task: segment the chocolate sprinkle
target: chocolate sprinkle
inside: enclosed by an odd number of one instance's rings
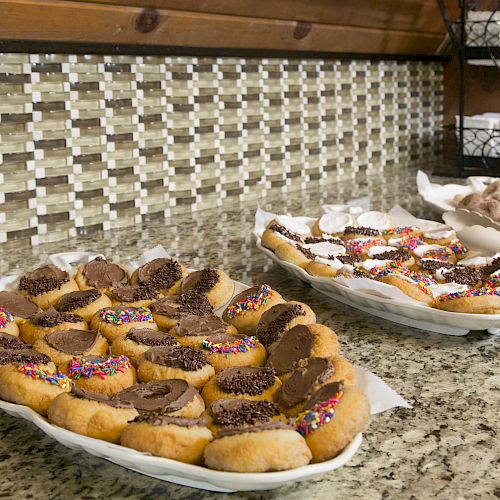
[[[273,386],[276,381],[276,377],[275,370],[270,367],[232,367],[224,370],[218,374],[216,379],[218,387],[227,393],[238,394],[247,394],[253,396],[261,395],[266,390]]]
[[[132,329],[126,334],[125,338],[134,342],[138,344],[144,345],[152,347],[165,346],[173,346],[178,345],[177,341],[174,337],[162,332],[157,331],[148,329]]]
[[[219,274],[217,270],[209,268],[205,268],[199,272],[199,278],[192,290],[194,290],[200,294],[205,294],[211,291],[214,287],[219,281]]]
[[[71,292],[62,296],[58,301],[55,307],[58,311],[62,312],[66,312],[85,307],[100,298],[102,294],[99,290],[95,289],[86,290]]]
[[[299,245],[297,245],[298,250],[303,253],[306,257],[307,258],[313,260],[315,259],[315,255],[313,252],[306,248]]]
[[[9,334],[0,334],[0,349],[13,350],[31,349],[31,345],[25,343],[19,338]]]
[[[461,267],[457,266],[453,268],[443,272],[443,276],[446,282],[450,283],[452,282],[472,287],[481,281],[481,271],[470,267]]]
[[[481,268],[481,273],[486,276],[488,276],[494,273],[498,270],[500,269],[500,257],[497,257],[488,265]]]
[[[371,257],[372,259],[383,260],[387,259],[388,260],[399,260],[406,261],[410,260],[411,256],[407,250],[401,249],[396,249],[394,250],[386,251],[379,254],[374,255]]]
[[[38,296],[53,290],[59,289],[63,284],[68,282],[69,278],[59,279],[52,277],[41,278],[36,280],[32,280],[25,276],[20,278],[19,290],[26,291],[30,295],[34,296]]]
[[[156,364],[189,371],[196,371],[209,364],[209,363],[203,352],[186,346],[167,346],[165,347],[153,347],[144,353],[144,359]]]
[[[210,407],[210,411],[213,416],[213,420],[214,424],[224,427],[233,427],[250,426],[268,421],[280,414],[279,408],[277,404],[270,401],[252,401],[241,399],[234,400],[230,399],[215,401]]]
[[[334,237],[318,237],[310,236],[312,237],[307,237],[304,239],[304,243],[307,244],[315,244],[319,243],[326,242],[338,245],[344,245],[344,243],[340,238]]]
[[[352,265],[362,260],[360,256],[357,254],[354,254],[350,255],[341,255],[334,257],[337,259],[343,264],[346,265]]]
[[[431,259],[429,260],[420,260],[420,267],[424,270],[431,274],[435,272],[439,269],[442,268],[451,269],[455,267],[456,266],[450,263],[438,260]]]
[[[177,302],[181,305],[179,306],[180,312],[187,313],[199,316],[205,315],[213,313],[213,309],[210,303],[206,297],[197,290],[191,290],[185,293],[181,293],[177,298]]]
[[[23,365],[31,363],[36,364],[47,364],[51,362],[51,360],[47,355],[34,351],[27,349],[17,349],[15,350],[8,350],[0,351],[0,365],[14,364],[19,365]]]
[[[270,322],[266,329],[259,324],[256,331],[256,335],[261,343],[266,347],[268,347],[279,339],[289,323],[294,319],[300,316],[305,316],[306,313],[300,304],[292,304],[283,312],[277,318]]]
[[[134,302],[143,300],[147,300],[158,299],[159,295],[157,291],[153,287],[148,284],[142,284],[137,286],[127,286],[114,289],[111,295],[112,298],[118,301],[127,302]]]
[[[296,234],[291,232],[281,225],[276,223],[274,223],[268,228],[281,234],[292,241],[301,242],[302,240],[300,236]]]
[[[178,281],[183,277],[182,268],[179,262],[170,258],[163,266],[154,271],[152,278],[148,282],[140,284],[146,284],[150,286],[155,289],[169,289]]]
[[[365,236],[378,236],[381,234],[379,230],[373,228],[358,226],[360,227],[348,226],[344,229],[344,235],[357,234]]]
[[[66,322],[69,323],[79,323],[85,321],[82,317],[76,314],[70,313],[63,313],[59,312],[52,308],[45,311],[32,316],[29,321],[34,325],[42,327],[54,327]]]

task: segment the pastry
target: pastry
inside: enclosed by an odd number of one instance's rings
[[[103,257],[96,257],[96,258],[79,267],[75,279],[78,284],[80,290],[93,289],[97,289],[108,295],[114,288],[128,284],[128,274],[125,269],[118,265],[107,260]]]
[[[18,323],[41,311],[40,307],[25,296],[17,292],[0,291],[0,307],[6,309],[14,316],[14,320]]]
[[[500,314],[500,290],[497,288],[484,287],[482,288],[468,289],[441,295],[436,298],[434,303],[434,307],[441,310],[464,313],[481,314]]]
[[[121,438],[121,445],[143,452],[147,452],[153,455],[171,459],[190,464],[202,465],[203,461],[203,455],[205,448],[212,438],[212,434],[206,426],[206,420],[202,418],[193,419],[182,417],[175,417],[152,413],[145,413],[136,418],[124,431]]]
[[[173,259],[165,258],[157,258],[139,267],[131,276],[131,284],[136,285],[146,285],[156,290],[165,296],[178,295],[181,284],[183,278],[188,275],[188,270],[179,262]]]
[[[177,378],[185,380],[198,389],[201,389],[205,384],[215,373],[213,366],[211,366],[204,353],[189,347],[183,346],[169,346],[165,347],[152,347],[139,358],[138,367],[138,377],[141,382],[145,382],[153,380],[165,380]]]
[[[429,244],[442,246],[446,246],[452,243],[456,238],[456,233],[453,229],[449,228],[440,228],[442,227],[433,230],[423,231],[423,238],[425,243]]]
[[[23,342],[19,337],[4,333],[0,335],[0,350],[20,350],[27,349],[31,350],[31,345]]]
[[[425,245],[420,245],[413,250],[413,254],[420,259],[424,258],[440,260],[454,264],[458,261],[454,252],[451,248],[437,245],[423,244]]]
[[[261,243],[264,247],[274,251],[283,243],[287,243],[293,246],[297,243],[302,243],[303,239],[300,235],[288,230],[287,228],[273,221],[264,231],[261,238]],[[308,231],[307,225],[305,230]]]
[[[105,395],[74,387],[71,392],[58,395],[52,402],[48,410],[48,420],[53,424],[79,434],[93,438],[118,443],[121,435],[127,424],[139,415],[131,403],[114,399],[110,399]]]
[[[60,297],[67,293],[78,290],[78,286],[75,280],[71,279],[66,271],[60,269],[53,265],[46,265],[24,275],[20,278],[19,287],[19,291],[44,310],[55,304]]]
[[[89,323],[96,312],[101,309],[112,305],[110,299],[103,293],[97,289],[88,289],[79,291],[71,292],[62,296],[56,303],[54,307],[58,311],[64,313],[71,313],[79,315],[88,323]]]
[[[148,308],[127,306],[112,306],[101,309],[97,312],[92,319],[90,324],[91,328],[98,331],[103,335],[111,342],[116,338],[126,333],[133,328],[146,328],[159,330],[152,316],[151,312]]]
[[[181,286],[181,293],[185,294],[191,292],[195,292],[205,296],[213,308],[215,310],[226,304],[232,296],[234,291],[234,282],[222,271],[210,268],[206,268],[201,270],[191,272],[188,276],[183,279]]]
[[[300,244],[292,245],[284,243],[276,248],[275,253],[278,258],[284,261],[305,269],[309,263],[315,259],[315,255],[309,250],[304,246]]]
[[[225,369],[209,380],[203,388],[202,392],[202,396],[207,406],[220,399],[233,398],[240,398],[250,400],[273,400],[275,392],[281,387],[281,382],[277,376],[274,369],[269,367],[241,366],[238,366]]]
[[[370,236],[364,236],[366,237],[353,238],[345,241],[345,247],[348,254],[356,254],[360,256],[365,256],[371,248],[375,246],[379,247],[384,245],[385,240],[379,238],[375,238]],[[338,259],[342,261],[339,255]]]
[[[0,307],[0,334],[7,334],[15,336],[19,336],[19,328],[17,323],[14,318],[14,316],[9,310]]]
[[[137,382],[136,377],[136,371],[126,356],[91,355],[87,355],[79,358],[74,357],[67,367],[67,374],[78,388],[97,393],[110,397],[124,389],[133,385]]]
[[[400,263],[400,265],[411,267],[415,265],[415,260],[409,251],[401,248],[396,248],[389,246],[372,246],[368,251],[366,255],[367,259],[382,260],[388,260]]]
[[[7,365],[15,365],[15,366],[32,364],[37,366],[40,369],[52,372],[56,372],[56,366],[47,355],[40,353],[29,348],[22,347],[7,350],[5,349],[0,350],[0,366]]]
[[[380,230],[369,227],[357,226],[347,226],[344,230],[342,237],[346,242],[346,244],[352,240],[356,240],[368,238],[378,242],[380,246],[385,244],[385,240],[382,236]]]
[[[346,255],[346,249],[342,241],[333,243],[332,241],[322,241],[324,242],[312,243],[306,243],[299,249],[302,255],[306,257],[308,260],[305,270],[312,275],[322,275],[335,276],[339,270],[343,268],[343,263],[337,258]]]
[[[110,296],[113,306],[122,305],[120,304],[136,307],[149,307],[152,303],[160,298],[159,292],[147,285],[132,285],[128,286],[125,286],[114,288],[111,292]]]
[[[392,238],[420,237],[422,236],[422,231],[415,226],[399,226],[390,228],[382,230],[382,235],[387,241]]]
[[[266,284],[259,286],[255,286],[242,292],[234,297],[224,311],[222,316],[225,321],[233,326],[241,333],[254,332],[264,312],[276,304],[286,302],[279,293]]]
[[[311,233],[315,236],[322,236],[323,234],[340,236],[343,235],[345,228],[354,224],[354,220],[351,214],[340,212],[328,212],[323,215],[315,222]]]

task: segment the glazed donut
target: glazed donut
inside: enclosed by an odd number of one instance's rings
[[[25,296],[16,292],[0,291],[0,307],[8,310],[14,317],[14,321],[18,323],[41,311],[40,307]]]
[[[27,349],[31,350],[31,345],[23,342],[19,337],[4,333],[0,335],[0,350],[25,350]]]
[[[136,384],[136,372],[126,356],[107,356],[88,355],[79,358],[74,357],[67,367],[67,372],[69,377],[79,389],[83,389],[104,395],[110,397],[126,388]]]
[[[280,414],[278,406],[270,401],[249,401],[242,399],[225,399],[211,403],[208,414],[212,421],[212,427],[217,430],[214,440],[208,444],[205,450],[205,464],[210,468],[220,470],[238,472],[261,472],[285,470],[307,465],[312,455],[303,438],[285,420]]]
[[[100,309],[93,317],[90,324],[91,328],[98,331],[111,343],[116,338],[127,333],[130,329],[137,328],[146,328],[159,330],[152,316],[151,312],[148,308],[127,306],[113,306]]]
[[[121,391],[113,397],[122,401],[130,402],[139,413],[150,412],[158,413],[164,415],[188,418],[197,418],[202,414],[205,409],[204,401],[196,389],[183,379],[170,379],[136,384]]]
[[[0,398],[13,403],[28,406],[42,415],[46,415],[52,400],[60,394],[71,390],[72,383],[68,377],[60,372],[56,373],[42,369],[31,363],[16,366],[9,364],[0,366]]]
[[[152,347],[139,358],[138,367],[138,377],[141,382],[145,382],[153,380],[165,380],[177,378],[185,380],[199,390],[215,374],[215,370],[209,363],[203,352],[184,346],[168,346],[166,347]]]
[[[338,236],[343,235],[344,231],[348,226],[352,226],[354,222],[352,215],[342,212],[327,212],[320,217],[314,224],[312,231],[313,236],[321,236],[325,234]]]
[[[158,258],[144,264],[134,271],[131,277],[131,284],[136,285],[147,285],[153,288],[165,296],[178,295],[181,284],[183,278],[188,275],[188,270],[179,262],[173,259],[165,258]]]
[[[223,306],[228,303],[232,296],[234,291],[234,282],[222,271],[216,269],[206,268],[201,270],[191,272],[188,276],[183,279],[181,286],[181,293],[196,292],[205,296],[213,308],[215,310]]]
[[[136,418],[133,422],[126,427],[121,437],[121,445],[130,448],[143,452],[147,452],[153,455],[171,459],[186,463],[202,465],[203,461],[203,455],[206,445],[212,440],[212,434],[206,426],[206,420],[202,418],[193,419],[181,417],[175,417],[152,413],[145,413]]]
[[[437,309],[454,312],[478,314],[500,314],[500,290],[496,288],[482,287],[484,288],[469,289],[462,291],[449,293],[437,297],[433,305]]]
[[[210,336],[222,334],[236,334],[237,332],[234,327],[226,323],[219,317],[212,314],[203,316],[187,315],[180,316],[176,326],[169,331],[169,334],[175,337],[178,342],[183,345],[195,348],[201,348],[204,341]]]
[[[0,350],[0,366],[7,365],[16,365],[14,366],[34,364],[40,369],[52,372],[56,372],[56,366],[47,355],[40,353],[26,347],[21,347],[21,348],[6,350],[7,349]]]
[[[207,406],[217,400],[229,398],[240,398],[250,400],[273,400],[274,395],[281,386],[281,381],[276,377],[275,370],[269,367],[240,366],[225,369],[207,382],[202,391],[202,396]]]
[[[43,309],[46,309],[57,302],[61,296],[67,293],[78,290],[78,286],[75,280],[69,278],[69,274],[53,265],[46,265],[22,276],[19,283],[19,290],[21,294],[26,296]]]
[[[261,239],[261,243],[264,247],[274,251],[278,247],[283,243],[287,243],[293,246],[297,243],[301,243],[303,240],[301,236],[288,230],[283,226],[273,221],[268,226],[263,233]]]
[[[202,342],[201,349],[208,351],[207,358],[217,373],[227,368],[238,366],[260,366],[264,365],[267,357],[266,349],[258,340],[255,336],[248,336],[241,334],[234,334],[218,333],[220,334],[211,335]]]
[[[296,430],[304,437],[308,446],[312,453],[312,462],[323,462],[336,456],[351,442],[355,435],[363,430],[370,418],[370,407],[367,397],[359,388],[351,385],[346,385],[342,382],[334,382],[324,386],[311,396],[304,406],[303,410],[295,419]]]
[[[54,331],[35,341],[33,345],[33,349],[50,357],[57,367],[59,371],[66,373],[68,363],[72,361],[73,357],[77,356],[93,354],[107,354],[109,350],[109,346],[107,342],[98,332],[86,330],[68,329]]]
[[[70,329],[83,330],[88,330],[88,325],[81,316],[71,313],[60,313],[52,307],[36,314],[19,324],[20,331],[20,335],[24,342],[33,344],[38,340],[43,338],[49,333],[59,330],[66,330]]]
[[[120,436],[130,421],[137,417],[138,413],[130,403],[116,399],[110,399],[105,395],[74,387],[70,393],[64,393],[57,396],[52,402],[48,410],[48,420],[53,424],[79,434],[94,438],[116,443],[120,442]]]
[[[297,243],[298,244],[292,245],[287,243],[283,243],[275,249],[275,254],[279,259],[305,269],[310,262],[314,260],[315,257],[313,253],[302,245]]]
[[[160,294],[152,287],[145,285],[131,285],[129,286],[125,286],[114,288],[111,292],[110,296],[113,306],[120,305],[124,305],[136,307],[149,307],[152,303],[160,298]]]
[[[105,294],[109,294],[113,288],[128,284],[128,274],[124,268],[117,264],[110,262],[105,258],[100,256],[79,267],[77,272],[75,278],[80,290],[97,289]]]
[[[179,345],[175,337],[162,332],[145,328],[140,329],[132,329],[127,333],[116,338],[111,345],[111,352],[115,355],[123,355],[127,356],[134,367],[137,366],[139,357],[151,347]]]
[[[95,313],[101,309],[112,305],[110,299],[98,289],[88,289],[68,293],[62,296],[54,306],[56,310],[62,313],[71,313],[80,316],[88,323],[90,322]]]
[[[176,297],[165,297],[153,303],[150,307],[153,317],[158,326],[161,330],[168,331],[174,327],[182,316],[187,315],[201,316],[213,314],[213,309],[205,296],[195,293],[181,294]]]
[[[264,312],[277,304],[286,302],[279,293],[266,284],[259,286],[255,286],[240,293],[234,297],[223,313],[222,318],[228,323],[232,325],[241,333],[253,333],[255,330]]]
[[[317,324],[302,325],[302,324],[293,327],[282,334],[280,339],[271,346],[269,350],[269,357],[267,361],[267,365],[275,369],[278,376],[282,381],[298,364],[302,360],[310,358],[327,358],[338,355],[340,351],[339,343],[335,332],[326,326]]]
[[[6,334],[14,336],[19,336],[19,328],[12,313],[6,309],[0,307],[0,334]]]
[[[316,316],[310,307],[302,302],[291,301],[290,302],[278,304],[268,309],[261,317],[256,329],[256,336],[263,345],[268,348],[281,337],[284,332],[299,324],[312,324],[316,322]]]

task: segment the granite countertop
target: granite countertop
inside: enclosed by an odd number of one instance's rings
[[[383,180],[370,178],[354,187],[350,183],[332,184],[322,180],[309,184],[304,191],[273,192],[264,199],[225,205],[192,216],[180,214],[171,220],[150,222],[137,227],[95,235],[83,235],[69,241],[49,244],[34,248],[13,244],[3,245],[0,274],[27,271],[44,261],[50,252],[89,250],[101,252],[115,260],[136,256],[149,247],[161,244],[188,266],[199,267],[209,265],[221,267],[235,279],[251,284],[268,282],[288,299],[307,302],[315,311],[319,320],[337,331],[345,357],[377,374],[413,405],[413,409],[396,409],[374,416],[365,434],[362,446],[347,466],[308,482],[292,484],[272,492],[216,494],[168,483],[141,475],[81,452],[71,450],[53,441],[29,423],[0,413],[0,496],[22,498],[86,497],[147,498],[162,496],[169,498],[370,498],[483,498],[500,496],[499,443],[497,435],[499,358],[497,338],[478,331],[456,338],[426,332],[382,320],[327,298],[287,274],[257,250],[251,234],[255,209],[260,200],[262,208],[308,215],[318,214],[322,202],[336,203],[371,193],[372,208],[387,209],[397,202],[418,216],[439,219],[438,215],[423,205],[416,193],[414,170],[388,171]]]

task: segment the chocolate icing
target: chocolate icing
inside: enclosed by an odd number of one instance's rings
[[[213,440],[236,435],[247,433],[260,432],[271,430],[296,430],[292,426],[280,420],[272,420],[261,424],[248,427],[232,427],[224,428],[218,431]]]
[[[74,310],[85,307],[95,301],[103,295],[99,290],[95,289],[88,289],[90,290],[77,291],[71,292],[62,296],[58,301],[55,307],[58,311],[63,312],[73,311]]]
[[[174,329],[177,336],[202,336],[206,338],[210,336],[226,333],[228,325],[222,321],[222,319],[214,315],[206,315],[202,316],[190,315],[184,315],[179,320]]]
[[[83,389],[73,386],[71,390],[71,395],[75,398],[103,403],[109,406],[120,409],[133,409],[134,407],[130,402],[119,400],[116,396],[111,399],[106,395]]]
[[[451,269],[455,267],[455,265],[450,263],[438,260],[430,259],[428,260],[420,260],[420,265],[422,269],[430,273],[434,273],[436,271],[441,268],[444,268]]]
[[[112,291],[111,298],[115,300],[123,303],[134,302],[142,300],[147,300],[158,299],[159,295],[157,291],[150,286],[146,285],[138,285],[136,286],[127,286],[116,288]]]
[[[35,296],[41,295],[47,292],[58,289],[65,283],[69,281],[69,276],[67,272],[60,269],[53,265],[45,265],[21,277],[19,285],[19,290],[25,291],[29,294]]]
[[[0,307],[5,308],[15,316],[26,319],[42,310],[38,306],[26,297],[16,292],[0,291]]]
[[[88,285],[97,288],[101,288],[116,287],[128,283],[128,277],[126,271],[116,264],[112,263],[101,257],[96,257],[95,259],[84,265],[82,273],[86,280]]]
[[[130,402],[138,411],[147,412],[157,412],[162,414],[175,412],[183,408],[194,399],[199,392],[185,380],[177,379],[170,380],[151,381],[149,382],[136,384],[121,391],[113,397],[123,401]]]
[[[2,333],[0,336],[0,349],[9,350],[24,350],[31,349],[31,345],[25,343],[19,338],[15,336],[8,334]]]
[[[36,364],[47,364],[51,361],[50,357],[44,354],[28,349],[16,349],[12,350],[6,350],[0,351],[0,365],[14,364],[17,365],[23,365],[31,363]]]
[[[310,236],[312,237],[307,237],[304,239],[304,243],[307,244],[314,244],[318,243],[327,242],[338,245],[344,245],[344,243],[341,238],[335,237],[320,237]]]
[[[480,281],[482,276],[481,271],[471,267],[457,266],[442,273],[446,282],[450,283],[451,282],[470,286],[471,287],[475,286]]]
[[[183,281],[181,287],[181,291],[184,293],[194,290],[201,294],[205,294],[211,291],[219,281],[219,274],[217,270],[209,268],[206,268],[199,271],[195,271],[189,274]]]
[[[271,230],[277,232],[281,234],[290,240],[299,242],[302,241],[301,237],[298,235],[289,231],[283,226],[277,223],[274,223],[269,226],[270,231]]]
[[[135,418],[134,422],[139,423],[143,422],[154,426],[169,425],[175,425],[183,427],[192,427],[196,426],[207,427],[207,420],[205,417],[193,418],[170,416],[157,413],[143,413]]]
[[[321,401],[327,401],[338,393],[344,389],[344,381],[337,381],[336,382],[332,382],[323,386],[314,393],[311,396],[304,405],[303,410],[308,410],[312,408],[316,404]]]
[[[50,347],[57,350],[73,356],[82,355],[90,351],[96,343],[99,337],[99,333],[95,331],[70,329],[68,330],[61,330],[50,333],[43,338]]]
[[[314,343],[314,336],[309,329],[307,325],[298,325],[283,333],[281,337],[277,342],[270,354],[267,361],[267,366],[271,366],[275,369],[277,374],[282,374],[293,370],[298,361],[309,357]]]
[[[217,344],[223,344],[227,342],[230,343],[234,342],[237,340],[243,340],[249,336],[242,334],[240,334],[217,333],[209,336],[205,339]]]
[[[299,245],[297,245],[297,248],[303,255],[309,259],[314,260],[315,258],[315,254],[310,250],[306,248]]]
[[[150,309],[153,313],[166,316],[178,318],[185,314],[199,316],[213,314],[213,309],[205,296],[193,291],[184,294],[180,294],[176,299],[172,297],[167,297],[160,299],[155,303],[151,304]]]
[[[51,307],[51,308],[31,316],[30,321],[33,325],[43,327],[53,327],[61,324],[66,322],[69,323],[79,323],[85,320],[77,314],[67,313],[62,313]]]
[[[253,401],[242,399],[229,398],[216,401],[211,404],[208,411],[212,415],[214,424],[223,427],[233,427],[250,426],[263,423],[268,421],[280,414],[279,408],[277,404],[270,401]]]
[[[408,261],[411,257],[410,253],[404,249],[393,249],[395,250],[386,251],[379,254],[374,255],[371,257],[372,259],[383,260],[385,259],[390,260],[397,260],[401,259],[403,261]]]
[[[265,311],[260,320],[256,330],[256,335],[261,343],[267,347],[279,339],[289,323],[296,318],[307,314],[300,304],[281,303],[283,304],[278,304]]]
[[[364,236],[378,236],[382,233],[378,230],[373,228],[360,226],[356,227],[351,226],[347,226],[344,230],[344,235],[357,234]]]
[[[188,371],[195,371],[200,369],[209,364],[209,363],[203,352],[186,346],[168,346],[164,347],[153,347],[144,353],[144,359],[153,363],[169,367],[182,369]]]
[[[175,260],[166,258],[157,258],[139,267],[133,278],[134,284],[146,284],[158,290],[171,288],[173,285],[183,277],[182,268],[179,262]]]
[[[276,374],[274,369],[270,367],[238,366],[225,369],[218,374],[216,378],[217,386],[225,392],[235,394],[247,394],[253,396],[260,395],[275,384],[276,380]]]
[[[352,265],[358,262],[361,262],[361,257],[357,254],[353,254],[351,255],[341,255],[334,257],[338,260],[343,264],[346,265]]]
[[[306,399],[316,383],[320,383],[325,380],[334,373],[334,368],[331,364],[328,359],[320,358],[310,358],[312,359],[300,361],[298,366],[293,372],[288,380],[282,386],[278,393],[278,397],[285,406],[293,406]]]
[[[144,328],[142,329],[132,329],[126,334],[125,338],[134,342],[138,344],[144,345],[152,347],[165,346],[171,346],[178,345],[177,340],[172,336],[160,331],[151,330],[151,329]]]

